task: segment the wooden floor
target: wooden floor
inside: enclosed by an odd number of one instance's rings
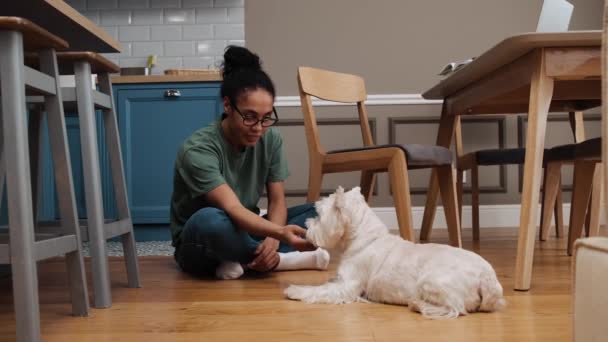
[[[534,263],[532,289],[528,292],[513,292],[513,276],[516,246],[516,229],[482,229],[480,244],[471,244],[470,231],[464,231],[465,248],[477,251],[494,266],[505,289],[508,306],[503,312],[488,314],[475,314],[448,321],[434,321],[425,319],[404,307],[378,304],[312,305],[286,300],[281,290],[291,283],[318,284],[328,279],[336,268],[334,263],[328,272],[308,271],[275,273],[261,278],[250,277],[235,281],[221,281],[196,279],[180,272],[170,257],[141,257],[140,264],[144,287],[140,289],[126,289],[126,278],[122,260],[115,258],[111,259],[113,306],[107,309],[92,309],[89,317],[71,317],[63,262],[56,260],[39,263],[40,294],[43,341],[129,341],[262,341],[266,342],[325,341],[401,341],[406,340],[427,341],[571,341],[571,258],[565,254],[565,240],[553,237],[542,243],[537,241]],[[0,278],[0,341],[13,341],[15,328],[11,292],[11,278]],[[446,235],[436,231],[436,242],[447,241]]]

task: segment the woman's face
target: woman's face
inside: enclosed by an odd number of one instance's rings
[[[226,126],[224,130],[230,143],[239,149],[248,146],[254,146],[269,127],[262,127],[261,119],[274,117],[273,110],[274,99],[270,93],[263,89],[257,89],[246,92],[236,99],[235,109],[226,96],[224,99],[224,109],[228,117],[223,121],[226,121]],[[260,120],[255,124],[250,126],[245,124],[243,117],[247,118],[248,123],[254,119]]]

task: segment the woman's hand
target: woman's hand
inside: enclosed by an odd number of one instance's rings
[[[296,225],[288,225],[283,228],[282,234],[282,240],[299,251],[311,251],[317,248],[305,239],[306,234],[306,230]]]
[[[275,268],[278,264],[280,260],[277,250],[279,246],[279,241],[271,237],[267,237],[257,248],[255,252],[255,257],[253,261],[246,266],[252,269],[261,272],[266,272],[271,270]]]

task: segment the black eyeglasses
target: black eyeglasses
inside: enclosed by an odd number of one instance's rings
[[[250,127],[256,126],[259,123],[261,123],[262,127],[269,127],[275,125],[279,121],[277,112],[275,107],[273,105],[273,113],[274,117],[266,116],[260,119],[254,116],[242,114],[238,108],[234,104],[232,106],[241,117],[242,117],[244,125]]]

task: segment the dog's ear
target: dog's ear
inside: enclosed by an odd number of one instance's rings
[[[358,194],[361,194],[361,187],[359,186],[355,186],[357,187],[353,187],[351,191]]]
[[[340,185],[335,192],[334,206],[337,208],[343,208],[345,204],[345,199],[344,190]]]

